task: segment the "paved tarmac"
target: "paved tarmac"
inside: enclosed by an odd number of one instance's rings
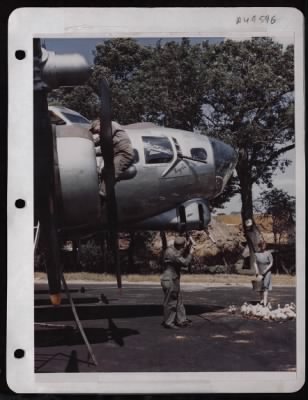
[[[35,284],[35,372],[160,372],[165,371],[174,372],[283,371],[296,371],[296,321],[268,322],[243,318],[238,308],[246,301],[254,302],[258,299],[257,295],[250,287],[238,286],[209,287],[201,284],[182,284],[182,293],[188,317],[193,323],[191,327],[174,330],[165,329],[162,325],[162,290],[159,284],[124,284],[121,291],[113,284],[100,283],[96,284],[84,283],[80,284],[69,284],[70,290],[86,333],[99,364],[96,367],[88,356],[88,351],[74,322],[71,310],[64,293],[62,306],[56,308],[49,305],[47,288],[46,284]],[[295,287],[274,287],[270,295],[270,301],[274,307],[295,301]],[[236,314],[228,314],[228,307],[232,304],[238,307]]]

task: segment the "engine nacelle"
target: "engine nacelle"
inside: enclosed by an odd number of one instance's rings
[[[59,228],[63,230],[73,230],[84,229],[99,224],[101,211],[98,190],[99,186],[94,146],[91,133],[87,129],[76,126],[62,125],[64,126],[56,126],[56,141],[55,162],[54,166],[56,185],[56,197],[59,208],[59,220],[61,224]]]
[[[54,52],[42,48],[42,56],[41,60],[42,76],[43,81],[48,84],[49,88],[54,89],[63,86],[72,86],[79,85],[86,81],[89,78],[92,71],[86,59],[81,55],[76,53],[68,54],[57,54]]]

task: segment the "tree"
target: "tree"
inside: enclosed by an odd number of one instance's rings
[[[203,89],[203,76],[202,71],[203,67],[201,57],[202,53],[200,44],[192,45],[188,38],[183,38],[180,43],[173,41],[168,42],[162,45],[160,40],[152,51],[151,57],[148,57],[143,64],[136,78],[138,83],[140,104],[143,111],[143,119],[149,121],[159,123],[165,126],[192,131],[199,126],[202,119]]]
[[[100,106],[99,97],[95,94],[90,86],[85,85],[83,86],[71,87],[67,87],[54,90],[49,94],[48,99],[48,103],[51,105],[61,105],[74,110],[78,112],[86,117],[90,119],[94,119],[98,115]]]
[[[223,209],[226,203],[231,200],[231,199],[235,194],[239,193],[239,185],[237,177],[233,176],[232,175],[222,193],[217,197],[209,201],[210,206],[213,212],[214,209],[221,208]]]
[[[272,229],[273,231],[275,244],[280,244],[281,238],[284,234],[288,233],[290,229],[294,228],[295,212],[295,197],[290,195],[283,190],[275,188],[268,191],[262,191],[255,204],[257,211],[262,212],[265,214],[272,216]]]
[[[99,96],[100,92],[99,84],[103,76],[108,80],[111,92],[113,118],[123,125],[127,124],[137,122],[142,120],[143,112],[143,106],[140,100],[140,84],[136,77],[142,65],[151,54],[151,49],[141,45],[135,40],[130,38],[117,38],[104,41],[102,44],[97,45],[94,54],[94,70],[89,83],[96,94]]]
[[[283,171],[291,162],[283,156],[288,150],[294,148],[293,94],[294,84],[293,46],[288,46],[284,51],[282,45],[276,43],[270,38],[255,38],[240,42],[235,42],[230,40],[214,45],[205,45],[203,60],[207,73],[204,90],[204,127],[207,134],[217,137],[230,144],[238,150],[239,158],[236,170],[239,182],[239,190],[242,202],[242,220],[253,219],[253,204],[252,193],[253,185],[262,183],[271,189],[273,173],[278,169]]]

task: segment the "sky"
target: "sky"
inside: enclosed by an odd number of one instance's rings
[[[82,39],[78,38],[68,39],[56,39],[45,39],[41,40],[45,43],[47,50],[52,50],[59,54],[68,53],[75,53],[73,52],[81,53],[87,60],[91,65],[93,62],[93,51],[95,50],[95,46],[100,43],[105,39],[101,38],[88,38]],[[156,37],[154,38],[142,38],[138,39],[138,42],[146,46],[151,46],[155,45],[160,38]],[[224,40],[223,38],[208,38],[204,39],[196,38],[190,38],[191,44],[199,43],[203,40],[207,40],[211,43],[216,43],[220,42]],[[161,38],[162,44],[170,39]],[[182,39],[175,37],[171,39],[175,41],[179,41]]]
[[[103,38],[77,38],[63,39],[45,38],[43,41],[47,50],[54,51],[59,54],[68,53],[79,53],[83,55],[91,65],[94,57],[93,52],[97,44],[102,43]],[[284,157],[288,157],[292,162],[290,166],[286,170],[284,174],[279,171],[276,171],[273,180],[274,187],[287,191],[289,195],[295,196],[295,148],[284,155]],[[228,214],[232,212],[240,212],[241,208],[241,201],[239,195],[234,197],[227,203],[225,205],[224,209],[218,209],[217,212],[222,212]],[[226,39],[221,37],[210,37],[206,38],[190,38],[191,43],[199,43],[203,40],[207,40],[211,43],[218,43]],[[140,44],[154,46],[160,38],[156,37],[157,38],[142,38],[138,39]],[[285,46],[293,42],[293,37],[281,36],[273,38]],[[267,189],[264,187],[255,185],[253,189],[253,198],[256,199],[259,195],[261,191]],[[232,37],[228,37],[233,40],[242,40],[242,38]],[[175,41],[180,41],[182,38],[171,38]],[[162,44],[169,39],[161,38]],[[244,39],[250,39],[248,37]]]

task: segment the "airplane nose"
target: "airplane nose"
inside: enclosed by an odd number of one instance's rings
[[[216,191],[215,196],[218,196],[223,190],[231,176],[234,169],[236,165],[238,159],[238,155],[236,151],[229,145],[221,141],[216,139],[210,138],[210,141],[212,145],[214,156],[215,169],[216,179]]]

